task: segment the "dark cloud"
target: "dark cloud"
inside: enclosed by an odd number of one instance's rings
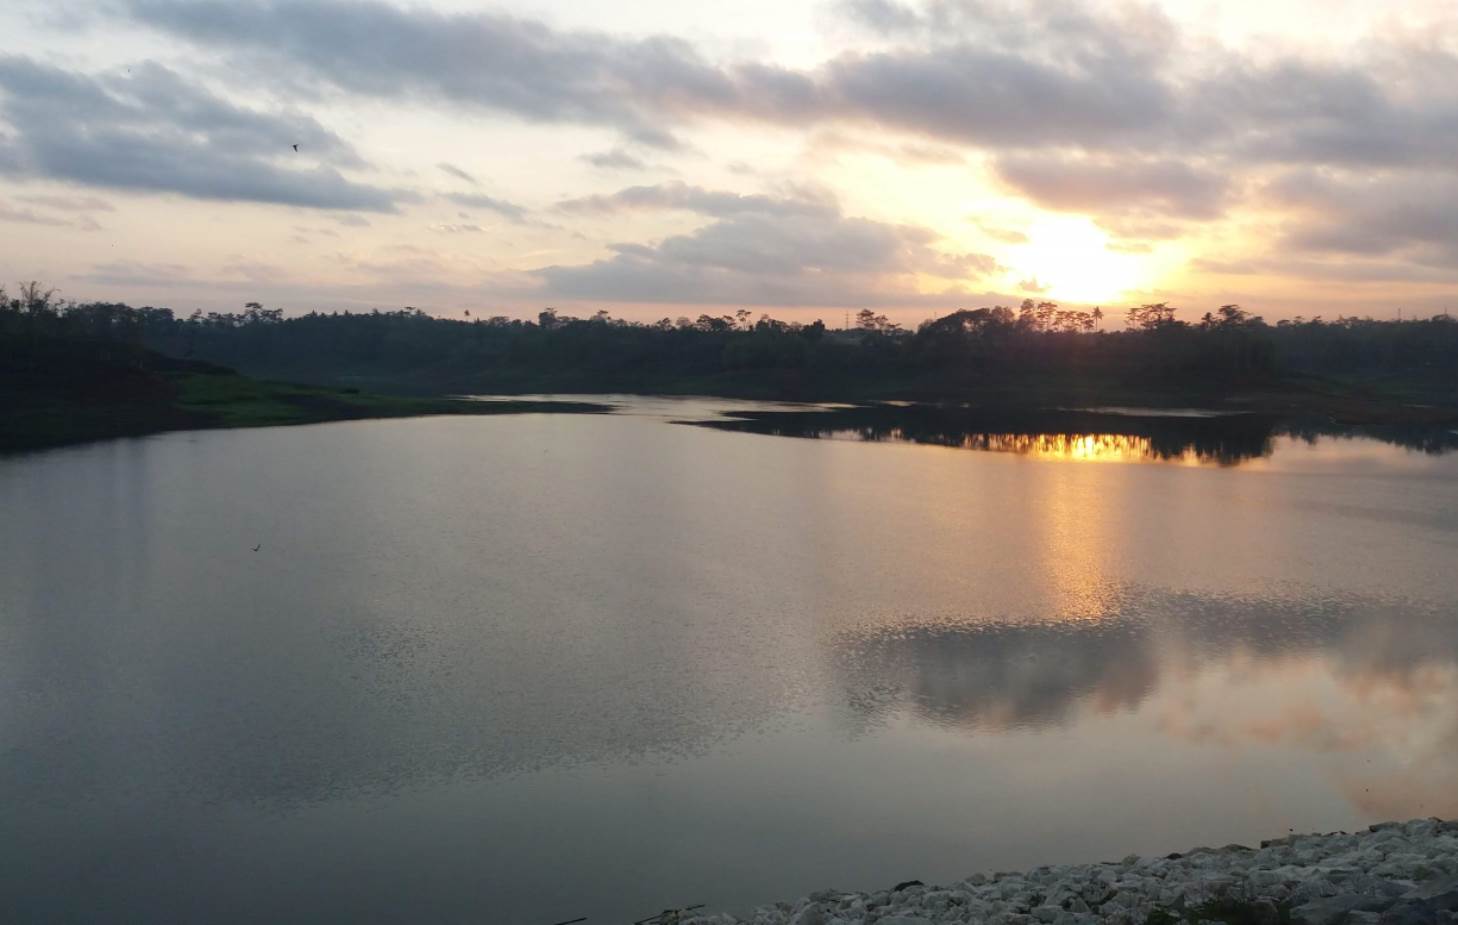
[[[941,278],[949,290],[999,269],[993,258],[978,254],[948,254],[934,248],[939,236],[927,229],[828,214],[781,214],[749,211],[731,214],[691,233],[668,238],[657,245],[614,244],[615,256],[586,265],[548,267],[535,271],[549,294],[567,298],[714,304],[799,305],[903,304],[925,301],[915,285],[920,277]]]
[[[1151,72],[1127,69],[1122,62],[1103,61],[1047,63],[1013,51],[969,45],[903,49],[864,55],[847,55],[830,62],[824,76],[835,115],[952,142],[987,147],[1027,147],[1048,145],[1123,146],[1171,120],[1174,104],[1171,94]]]
[[[93,186],[175,193],[201,199],[265,202],[317,208],[390,211],[409,194],[364,185],[346,179],[332,164],[361,167],[362,161],[350,146],[310,117],[294,113],[264,113],[234,105],[211,94],[159,64],[142,64],[123,75],[90,76],[65,71],[24,58],[0,57],[0,114],[16,135],[8,157],[0,158],[0,168],[12,175],[62,180]],[[283,166],[295,143],[329,162],[307,167]]]
[[[1190,89],[1188,107],[1207,137],[1237,161],[1248,163],[1319,164],[1353,167],[1452,167],[1451,151],[1458,145],[1458,56],[1439,53],[1423,55],[1419,49],[1377,44],[1367,60],[1332,63],[1289,59],[1258,65],[1235,58],[1235,64]]]
[[[710,62],[681,38],[633,38],[553,28],[538,22],[489,13],[449,14],[367,0],[323,0],[305,5],[269,0],[125,0],[134,20],[176,36],[231,53],[256,76],[286,74],[351,94],[497,111],[536,121],[609,126],[648,146],[676,146],[675,129],[702,119],[756,120],[796,128],[841,123],[887,128],[951,143],[1004,150],[1054,147],[1090,153],[1224,156],[1245,164],[1275,162],[1444,164],[1458,129],[1458,57],[1430,45],[1420,49],[1376,40],[1338,63],[1308,61],[1289,54],[1255,60],[1229,49],[1205,45],[1198,56],[1177,54],[1189,44],[1168,19],[1153,6],[993,0],[939,0],[915,5],[887,0],[854,0],[843,9],[894,41],[872,52],[847,52],[814,69]],[[1200,71],[1200,59],[1220,65]]]
[[[1087,17],[1041,18],[1052,38],[1031,45],[1036,24],[1020,26],[1015,36],[1029,40],[1021,47],[965,43],[844,55],[811,72],[753,63],[724,67],[709,62],[684,40],[663,36],[635,39],[553,29],[543,24],[497,14],[444,14],[420,8],[404,9],[373,1],[324,0],[306,5],[267,0],[129,0],[132,17],[146,25],[189,40],[240,54],[261,74],[305,73],[344,93],[396,99],[425,98],[456,106],[503,111],[531,121],[608,125],[645,146],[676,147],[672,126],[707,117],[749,118],[795,125],[838,119],[874,123],[960,142],[987,144],[1095,143],[1167,122],[1173,107],[1170,91],[1148,65],[1148,53],[1120,33],[1120,22]]]
[[[1409,171],[1383,173],[1315,171],[1293,171],[1278,178],[1266,187],[1266,197],[1296,215],[1286,230],[1284,243],[1293,250],[1364,256],[1402,255],[1417,263],[1439,263],[1451,266],[1458,258],[1458,176]]]
[[[913,31],[923,27],[923,17],[917,10],[908,5],[892,0],[844,0],[839,5],[840,9],[852,19],[875,30],[890,33],[899,33]]]
[[[1229,178],[1221,172],[1199,168],[1184,160],[1095,158],[1052,154],[1014,154],[998,158],[994,166],[999,177],[1032,201],[1054,210],[1102,213],[1151,213],[1183,219],[1208,219],[1220,215],[1229,191]]]
[[[849,20],[888,35],[938,43],[952,43],[975,37],[1009,48],[1021,48],[1051,57],[1119,57],[1152,63],[1169,58],[1179,39],[1175,26],[1158,7],[1148,3],[1098,4],[1068,0],[928,0],[916,4],[899,0],[842,0],[839,7]]]
[[[0,173],[18,173],[22,166],[21,154],[18,146],[15,141],[4,133],[3,126],[0,126]]]
[[[975,102],[945,97],[945,107],[979,111],[979,97],[1010,103],[1009,113],[979,112],[989,120],[1009,122],[993,147],[1025,147],[1031,128],[1009,133],[1021,114],[1061,118],[1045,140],[1062,148],[1127,155],[1131,152],[1222,158],[1235,168],[1277,163],[1361,166],[1451,167],[1450,151],[1458,144],[1458,56],[1442,46],[1377,35],[1338,58],[1324,59],[1289,51],[1257,56],[1211,44],[1192,45],[1155,6],[1135,4],[1118,6],[1055,0],[1031,4],[1004,0],[937,0],[915,5],[885,0],[852,0],[843,9],[864,25],[912,44],[887,53],[906,62],[969,61],[968,51],[1009,53],[1022,63],[1003,67],[1003,82],[968,83],[963,94]],[[926,133],[945,137],[957,121],[940,108],[930,80],[918,95],[929,108]],[[1070,92],[1057,77],[1086,78],[1111,93],[1110,100]],[[1127,99],[1127,120],[1115,111]],[[1030,86],[1035,100],[1021,95]],[[1093,104],[1080,113],[1079,101]]]
[[[524,222],[529,210],[511,202],[482,194],[448,194],[445,198],[457,204],[470,208],[486,210],[500,215],[514,222]]]
[[[469,173],[461,168],[452,164],[445,162],[441,162],[436,165],[440,170],[448,175],[474,185],[478,185],[477,179]]]
[[[639,158],[620,148],[580,155],[580,159],[595,167],[607,169],[641,170],[649,166]]]
[[[646,147],[657,148],[666,151],[681,151],[689,149],[680,139],[671,132],[661,127],[643,124],[635,124],[624,127],[626,137],[631,141]]]
[[[728,105],[736,93],[733,83],[716,68],[704,62],[687,42],[664,36],[629,41],[589,32],[561,32],[537,22],[494,13],[446,14],[420,8],[403,9],[380,2],[328,0],[306,4],[256,0],[130,0],[129,9],[136,20],[178,36],[244,54],[264,66],[306,70],[314,78],[345,92],[373,97],[430,99],[476,108],[502,111],[530,120],[616,126],[641,144],[672,148],[677,142],[653,113],[718,100]]]
[[[627,211],[656,210],[680,210],[720,217],[748,213],[789,216],[834,215],[839,209],[833,197],[823,191],[805,188],[793,188],[784,196],[738,193],[708,189],[679,182],[629,187],[612,194],[592,196],[562,201],[557,207],[560,211],[578,214],[610,214]]]

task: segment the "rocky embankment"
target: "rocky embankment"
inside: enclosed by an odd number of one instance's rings
[[[822,890],[796,902],[761,907],[748,920],[720,914],[671,916],[658,921],[697,925],[925,925],[956,922],[1037,925],[1220,923],[1343,925],[1426,925],[1458,921],[1458,822],[1430,819],[1380,824],[1356,834],[1299,835],[1263,842],[1259,849],[1235,845],[1148,858],[1132,856],[1116,862],[1038,868],[1020,873],[979,874],[943,887],[913,883],[869,893]]]

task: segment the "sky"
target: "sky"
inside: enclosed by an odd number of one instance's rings
[[[1314,0],[1103,2],[988,0],[623,0],[589,5],[578,0],[431,0],[7,0],[0,12],[0,282],[41,279],[66,296],[220,312],[254,300],[289,312],[415,306],[442,316],[609,312],[642,321],[745,309],[801,322],[870,308],[909,323],[958,309],[1041,300],[1111,309],[1169,301],[1191,318],[1232,301],[1271,320],[1299,316],[1436,314],[1458,305],[1458,2]]]

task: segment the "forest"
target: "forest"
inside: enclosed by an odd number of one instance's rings
[[[388,311],[285,314],[252,301],[237,312],[180,314],[168,308],[65,301],[35,282],[10,292],[0,289],[0,339],[11,358],[45,343],[86,344],[86,351],[143,349],[181,360],[219,365],[267,379],[398,393],[695,393],[745,397],[848,401],[894,399],[1042,404],[1065,401],[1138,401],[1145,404],[1220,400],[1239,394],[1309,394],[1412,405],[1458,406],[1458,322],[1446,315],[1398,321],[1354,317],[1295,319],[1271,323],[1236,304],[1197,315],[1164,303],[1133,306],[1120,314],[1065,309],[1050,301],[958,310],[908,329],[867,308],[845,329],[786,321],[748,311],[641,323],[611,317],[606,311],[575,318],[547,308],[530,321],[500,315],[447,320],[410,307]]]

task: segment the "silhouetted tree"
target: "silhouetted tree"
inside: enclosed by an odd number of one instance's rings
[[[1163,302],[1147,304],[1129,309],[1127,315],[1127,323],[1128,327],[1145,331],[1155,331],[1184,325],[1174,317],[1177,309]]]

